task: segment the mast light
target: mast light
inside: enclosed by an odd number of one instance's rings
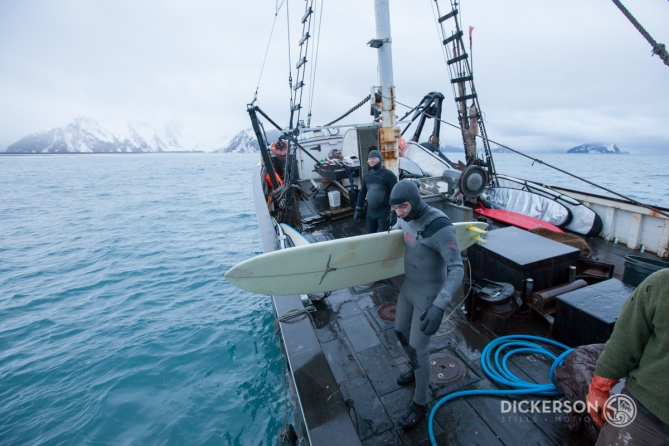
[[[384,43],[389,41],[389,38],[384,38],[386,39],[373,39],[368,42],[368,45],[373,48],[379,49]]]

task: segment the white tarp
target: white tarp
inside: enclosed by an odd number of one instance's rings
[[[567,208],[545,197],[518,189],[508,188],[497,187],[487,189],[486,193],[489,197],[488,201],[493,209],[500,209],[540,219],[557,226],[567,223],[571,216]]]
[[[402,152],[402,156],[407,158],[415,162],[425,174],[434,177],[441,177],[445,170],[455,170],[442,159],[437,155],[413,141],[407,141],[405,146]]]
[[[603,226],[601,217],[595,213],[592,209],[582,204],[573,198],[553,190],[546,186],[532,182],[504,175],[498,175],[499,182],[500,186],[519,189],[538,194],[553,200],[567,208],[570,212],[573,218],[563,228],[579,234],[590,236],[598,235],[601,231]]]

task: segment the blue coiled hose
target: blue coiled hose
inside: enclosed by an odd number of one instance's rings
[[[571,353],[573,349],[561,343],[541,337],[526,335],[511,335],[497,338],[489,343],[484,349],[481,355],[481,366],[488,377],[495,382],[512,388],[508,390],[471,390],[452,393],[439,400],[434,406],[429,414],[428,427],[429,436],[432,446],[438,446],[433,431],[433,420],[438,409],[447,402],[456,398],[474,395],[509,395],[532,394],[544,396],[553,396],[563,394],[555,385],[554,374],[555,369],[561,365],[565,357]],[[510,356],[521,354],[539,354],[550,358],[554,361],[549,371],[550,384],[538,384],[524,381],[517,377],[508,369],[507,363]],[[558,356],[536,343],[527,341],[548,343],[566,350]]]

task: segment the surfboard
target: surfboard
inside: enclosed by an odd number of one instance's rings
[[[289,225],[284,223],[280,223],[280,225],[285,234],[290,238],[294,246],[301,246],[309,244],[309,241],[300,233],[295,229]]]
[[[508,211],[542,220],[559,227],[570,222],[572,218],[571,212],[563,205],[542,195],[519,189],[504,187],[493,187],[486,189],[485,193],[488,197],[485,199],[490,205],[485,207]]]
[[[278,295],[313,294],[362,285],[400,275],[404,273],[404,242],[402,230],[394,230],[389,232],[370,234],[302,245],[263,254],[244,261],[236,265],[225,274],[225,278],[236,287],[255,293]],[[482,222],[463,222],[454,224],[460,249],[464,250],[478,241],[485,241],[479,237],[489,225]]]
[[[501,186],[514,188],[528,191],[537,194],[542,195],[561,204],[569,210],[572,216],[571,220],[562,227],[576,233],[588,236],[593,236],[597,235],[602,231],[603,223],[600,216],[593,210],[571,197],[556,191],[545,185],[504,175],[498,174],[498,180]]]
[[[517,213],[509,211],[497,209],[492,209],[481,206],[481,208],[474,209],[475,212],[486,217],[527,230],[542,227],[557,232],[563,233],[561,229],[554,225],[540,219]]]

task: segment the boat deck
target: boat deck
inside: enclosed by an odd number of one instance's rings
[[[281,325],[283,339],[299,403],[311,443],[315,445],[429,445],[427,420],[409,431],[398,427],[397,421],[411,402],[414,388],[413,384],[403,387],[396,383],[397,376],[408,369],[408,360],[394,333],[394,322],[385,317],[384,306],[396,302],[403,276],[363,286],[334,291],[327,297],[313,301],[315,333],[308,318]],[[442,406],[435,417],[434,431],[438,444],[498,444],[585,445],[591,443],[582,432],[573,432],[562,416],[537,414],[502,413],[500,397],[472,396],[457,399]],[[458,359],[466,370],[457,374],[461,379],[448,383],[438,383],[433,370],[429,407],[445,395],[459,390],[499,388],[496,384],[489,381],[480,366],[480,353],[490,340],[479,327],[469,322],[461,310],[462,288],[452,303],[457,308],[432,339],[430,354],[435,359],[445,354]],[[364,233],[364,226],[348,217],[306,228],[302,234],[312,243]],[[512,356],[510,370],[520,378],[530,382],[547,383],[550,364],[549,359],[533,356]],[[622,278],[624,255],[640,253],[595,237],[585,239],[593,251],[590,256],[615,265],[614,278]],[[525,309],[518,312],[509,328],[517,333],[550,336],[550,324],[532,310]],[[307,220],[328,210],[327,198],[320,196],[301,203],[302,217]],[[282,314],[302,303],[298,296],[274,298],[277,313]]]

